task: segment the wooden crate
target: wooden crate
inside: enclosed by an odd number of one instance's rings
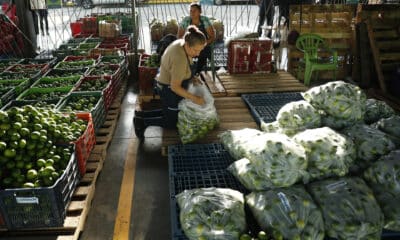
[[[314,33],[319,35],[324,38],[330,48],[335,48],[338,52],[339,68],[336,74],[336,79],[343,79],[347,76],[351,75],[351,65],[353,61],[354,51],[353,53],[354,33],[354,18],[356,6],[352,5],[291,5],[290,8],[289,26],[290,30],[297,30],[300,34],[305,33]],[[302,81],[304,78],[304,73],[300,65],[304,55],[294,46],[290,46],[288,53],[288,71]],[[333,71],[328,71],[319,73],[319,79],[333,79]]]

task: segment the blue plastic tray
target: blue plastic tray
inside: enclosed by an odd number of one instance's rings
[[[234,160],[229,154],[222,144],[218,144],[199,144],[177,145],[173,145],[168,147],[168,153],[169,171],[170,175],[173,175],[181,173],[197,173],[202,171],[219,170],[225,170]]]
[[[262,120],[267,123],[275,121],[278,113],[281,107],[290,102],[295,101],[304,100],[299,92],[285,92],[283,93],[272,93],[250,94],[244,94],[241,96],[249,108],[252,115],[256,122],[260,124]]]

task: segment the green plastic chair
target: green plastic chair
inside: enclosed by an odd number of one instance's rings
[[[328,48],[325,43],[322,37],[316,34],[308,33],[299,36],[296,42],[296,47],[304,53],[305,66],[304,75],[304,85],[309,86],[313,71],[316,71],[316,79],[318,79],[318,71],[333,70],[334,72],[334,80],[336,80],[336,73],[338,66],[338,62],[337,51],[333,49]],[[330,52],[332,55],[329,57],[322,57],[319,55],[323,52]]]

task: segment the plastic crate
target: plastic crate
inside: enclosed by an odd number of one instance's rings
[[[43,58],[39,59],[29,58],[25,58],[20,61],[19,64],[48,64],[50,68],[51,67],[54,66],[57,60],[57,58]]]
[[[139,69],[139,87],[140,91],[147,92],[153,89],[153,81],[156,76],[158,71],[158,67],[149,67],[144,65],[146,60],[146,59],[150,57],[150,55],[146,54],[141,54],[143,55],[140,55],[138,71]]]
[[[170,175],[174,175],[182,173],[193,173],[205,171],[216,170],[224,170],[231,164],[235,161],[230,155],[228,151],[224,147],[222,144],[214,143],[209,144],[196,144],[174,145],[170,145],[168,148],[168,153],[169,171]]]
[[[78,83],[82,76],[80,75],[70,75],[72,76],[60,77],[55,77],[47,76],[39,78],[36,82],[32,84],[32,87],[44,88],[51,87],[73,87]]]
[[[59,102],[56,107],[59,111],[64,112],[65,112],[64,108],[69,101],[74,98],[76,98],[97,97],[98,101],[94,107],[90,112],[85,112],[77,111],[74,113],[89,113],[91,114],[92,122],[93,120],[94,130],[96,131],[104,124],[106,117],[106,113],[104,104],[103,95],[101,91],[94,91],[92,92],[86,91],[84,92],[72,92],[66,96],[63,100]]]
[[[13,87],[15,91],[16,96],[17,95],[19,94],[30,86],[30,82],[28,78],[24,78],[20,79],[0,80],[0,89],[2,88]]]
[[[233,40],[229,43],[228,54],[228,71],[231,73],[242,73],[265,72],[271,72],[271,64],[272,54],[271,50],[272,46],[272,40],[246,39],[240,39],[238,40]]]
[[[122,51],[125,56],[128,50],[128,43],[100,43],[97,47],[97,48],[102,49],[111,49],[118,50]]]
[[[22,101],[26,101],[27,103],[31,103],[33,104],[39,102],[45,102],[49,104],[57,104],[61,101],[63,97],[69,94],[72,89],[72,86],[68,87],[52,88],[30,88],[21,93],[16,99],[17,100]],[[54,93],[52,92],[56,92],[60,94],[58,95],[53,98],[40,99],[36,99],[30,98],[30,95],[35,94],[43,94]]]
[[[114,97],[113,94],[113,87],[112,83],[111,78],[110,76],[87,76],[83,78],[79,81],[79,82],[74,90],[75,91],[82,91],[81,86],[83,84],[86,82],[91,81],[100,81],[104,82],[104,87],[101,89],[97,89],[94,91],[101,91],[103,95],[104,105],[106,113],[107,112],[109,108],[109,107],[112,103]]]
[[[295,101],[304,100],[299,92],[285,92],[283,93],[272,93],[250,94],[244,94],[241,96],[249,108],[252,115],[256,122],[260,124],[262,120],[267,123],[272,122],[276,120],[277,113],[278,113],[281,107],[290,102]]]
[[[89,70],[88,75],[89,76],[100,76],[98,77],[105,76],[109,76],[113,79],[120,78],[121,76],[121,69],[119,65],[117,64],[100,64],[95,67]]]
[[[93,121],[90,113],[76,113],[76,116],[80,119],[87,121],[87,127],[83,134],[75,141],[74,140],[76,159],[77,157],[78,166],[80,175],[83,176],[86,172],[86,167],[88,158],[96,143],[95,133],[94,130]]]
[[[22,59],[18,59],[12,58],[14,59],[0,59],[0,72],[5,70],[13,65],[18,64],[21,60]]]
[[[15,92],[15,87],[11,87],[4,89],[0,89],[0,106],[6,105],[8,102],[14,99],[16,95]]]
[[[89,56],[66,56],[62,61],[66,62],[71,61],[81,61],[94,60],[96,65],[101,59],[101,55],[93,55]]]
[[[97,34],[98,30],[98,26],[97,19],[96,17],[85,17],[80,19],[81,23],[82,21],[81,29],[81,33],[84,34]]]
[[[41,74],[38,70],[38,72],[10,72],[6,71],[1,73],[0,74],[0,79],[5,80],[11,80],[16,79],[27,78],[31,81],[29,82],[32,83],[39,78]]]
[[[116,64],[121,65],[119,66],[125,65],[126,61],[125,56],[119,55],[105,55],[107,56],[102,56],[100,63],[101,64]]]
[[[69,61],[62,61],[57,64],[54,68],[55,69],[60,69],[64,70],[75,69],[87,68],[94,67],[96,64],[95,60],[91,59],[87,60],[83,60]],[[67,56],[70,57],[72,56]]]
[[[89,68],[87,67],[83,67],[83,68],[65,69],[52,69],[45,73],[44,76],[49,77],[66,77],[70,76],[79,75],[83,76],[87,75]]]
[[[26,188],[10,189],[0,190],[0,207],[1,213],[6,223],[8,229],[27,229],[49,227],[57,227],[62,226],[66,215],[66,210],[76,187],[79,182],[79,176],[77,162],[73,153],[72,156],[64,172],[58,180],[50,187]]]
[[[45,73],[49,68],[49,64],[16,64],[11,67],[7,69],[7,71],[12,72],[29,72],[33,74],[39,72],[39,74]]]

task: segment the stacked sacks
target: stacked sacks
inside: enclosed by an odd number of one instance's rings
[[[383,118],[379,120],[374,124],[372,125],[375,127],[379,130],[387,134],[387,135],[397,147],[400,147],[400,116],[396,115],[394,115],[387,118]]]
[[[369,124],[377,122],[379,119],[383,118],[387,118],[392,116],[395,115],[395,111],[388,105],[384,102],[376,99],[371,98],[366,100],[366,106],[364,120],[365,123]]]
[[[284,134],[274,133],[264,133],[253,138],[244,143],[243,144],[245,151],[245,156],[247,159],[242,159],[232,164],[228,169],[230,171],[245,185],[252,190],[264,190],[269,188],[286,187],[290,186],[299,181],[305,178],[307,165],[307,161],[304,148]],[[262,181],[261,185],[256,182]]]
[[[303,100],[299,101],[291,102],[282,107],[277,114],[276,121],[268,124],[264,123],[261,124],[261,130],[268,132],[278,132],[283,133],[287,135],[293,135],[297,133],[306,129],[315,128],[320,127],[321,123],[321,119],[320,115],[316,109],[309,103]]]
[[[383,226],[383,215],[379,206],[372,192],[361,178],[355,177],[345,177],[337,179],[328,179],[311,183],[308,187],[313,198],[318,204],[322,212],[325,224],[326,234],[330,237],[336,239],[380,239]]]
[[[353,140],[356,148],[357,154],[354,164],[351,168],[352,171],[357,171],[361,169],[368,167],[372,162],[377,160],[381,156],[386,154],[391,151],[395,149],[395,145],[386,134],[379,130],[364,124],[360,123],[349,127],[342,130],[343,133]]]
[[[237,130],[229,130],[222,133],[219,136],[220,139],[225,148],[234,159],[239,159],[246,156],[247,148],[248,148],[246,144],[252,139],[263,134],[261,131],[255,129],[247,128],[243,128],[245,129]]]
[[[359,87],[342,81],[335,81],[316,87],[314,87],[302,94],[303,98],[318,110],[322,111],[322,126],[328,126],[336,130],[348,126],[350,126],[358,122],[363,121],[366,104],[366,95]]]
[[[297,134],[292,138],[304,147],[306,151],[308,162],[308,166],[307,171],[308,171],[310,180],[319,179],[335,176],[345,176],[348,172],[350,166],[352,165],[355,158],[355,148],[353,142],[347,137],[336,132],[328,127],[321,127],[323,128],[309,129]]]
[[[400,150],[396,150],[389,153],[389,154],[382,157],[376,162],[371,165],[364,173],[364,178],[371,187],[374,193],[377,200],[381,207],[385,217],[385,228],[391,230],[396,231],[400,231],[400,210],[398,206],[400,199],[400,165],[399,161],[400,157]]]
[[[277,239],[320,240],[324,239],[324,225],[321,212],[310,196],[302,186],[295,186],[297,185],[286,188],[281,188],[265,191],[253,192],[246,196],[246,201],[261,228],[267,230],[272,231],[272,238]]]

